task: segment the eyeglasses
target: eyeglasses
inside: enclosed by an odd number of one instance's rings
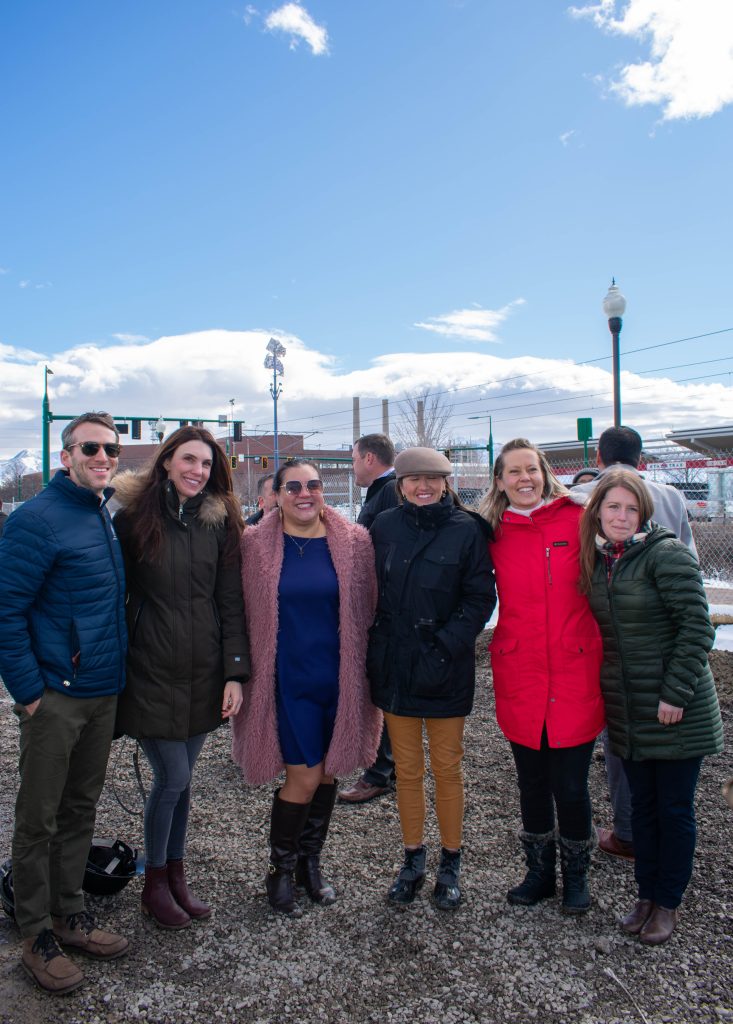
[[[82,454],[87,457],[96,455],[99,451],[99,449],[103,447],[106,455],[111,458],[118,458],[121,450],[121,445],[118,443],[109,443],[103,444],[99,442],[89,441],[84,442],[76,442],[66,446],[66,450],[70,450],[76,446],[80,447]]]
[[[304,485],[298,480],[291,480],[286,482],[283,486],[287,494],[292,495],[300,495]],[[323,481],[316,478],[308,481],[305,485],[310,493],[322,492],[323,488]]]

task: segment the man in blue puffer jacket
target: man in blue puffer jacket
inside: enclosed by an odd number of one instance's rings
[[[69,423],[62,434],[61,469],[42,493],[20,507],[7,522],[0,544],[0,674],[13,699],[20,727],[20,783],[16,805],[12,854],[15,915],[22,936],[22,964],[42,989],[57,995],[73,990],[84,981],[80,969],[61,950],[65,946],[103,960],[126,953],[128,940],[98,927],[86,911],[81,887],[94,828],[96,805],[104,782],[119,692],[123,689],[126,646],[123,561],[106,504],[113,491],[108,485],[118,465],[119,435],[109,414],[88,412]]]

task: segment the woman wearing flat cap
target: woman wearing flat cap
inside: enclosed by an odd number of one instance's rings
[[[380,514],[371,526],[378,580],[378,606],[368,648],[367,665],[373,702],[384,712],[396,766],[397,799],[404,844],[404,863],[388,893],[388,900],[397,906],[413,902],[426,874],[423,722],[426,730],[435,785],[435,806],[442,846],[433,899],[440,909],[454,909],[461,901],[459,883],[464,802],[462,766],[464,721],[472,709],[475,681],[475,639],[490,616],[496,601],[493,571],[488,553],[489,527],[479,516],[465,509],[446,481],[452,469],[446,456],[430,448],[416,447],[399,452],[394,462],[401,505]]]

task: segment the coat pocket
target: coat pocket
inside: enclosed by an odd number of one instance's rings
[[[448,651],[439,642],[422,643],[415,654],[411,690],[415,696],[423,698],[438,698],[442,696],[448,697],[453,693],[452,664],[452,659]]]
[[[497,636],[496,632],[489,646],[494,690],[497,697],[508,696],[510,691],[516,689],[522,678],[519,662],[519,647],[517,637]]]
[[[564,636],[561,641],[562,663],[553,674],[555,681],[563,686],[564,694],[576,700],[596,700],[600,694],[600,669],[602,661],[602,643],[599,638],[580,636]]]

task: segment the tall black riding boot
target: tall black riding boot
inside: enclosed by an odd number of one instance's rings
[[[337,784],[336,780],[331,784],[321,784],[316,790],[313,797],[306,822],[301,832],[295,876],[296,885],[302,886],[313,901],[326,906],[336,902],[336,895],[332,886],[322,878],[320,867],[320,856],[326,838],[337,793]]]
[[[510,903],[516,905],[531,906],[546,898],[553,896],[556,890],[555,872],[556,866],[556,847],[554,831],[542,834],[529,833],[522,831],[519,836],[524,850],[528,870],[524,880],[507,893],[507,898]]]
[[[270,838],[271,847],[266,886],[269,903],[273,909],[292,917],[302,916],[302,911],[296,902],[294,891],[294,872],[297,862],[300,837],[309,813],[310,804],[299,804],[279,799],[279,788],[274,795],[271,817]]]
[[[590,907],[590,896],[588,884],[588,875],[594,842],[592,838],[585,840],[570,840],[560,836],[560,848],[563,883],[563,892],[561,912],[565,914],[576,915],[586,913]]]

